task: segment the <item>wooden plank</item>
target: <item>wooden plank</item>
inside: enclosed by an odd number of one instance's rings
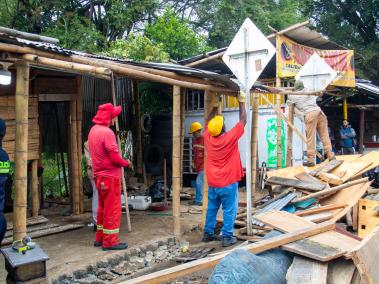
[[[313,176],[319,176],[319,174],[324,173],[328,173],[330,172],[342,164],[343,162],[344,161],[340,160],[334,159],[336,160],[329,161],[329,162],[319,166],[319,167],[311,171],[310,172],[309,174]]]
[[[340,185],[344,183],[343,179],[335,175],[334,174],[321,172],[318,176],[320,179],[328,183],[329,184],[336,185]]]
[[[65,93],[67,94],[39,94],[38,99],[41,102],[57,102],[72,101],[75,96],[75,94]]]
[[[210,257],[208,257],[184,264],[156,272],[126,281],[120,282],[122,284],[151,283],[160,283],[178,278],[178,277],[202,270],[211,268],[216,265],[219,261],[233,250],[233,248],[223,253]],[[284,234],[260,241],[240,248],[256,254],[295,241],[317,234],[331,230],[336,226],[330,222],[324,222],[326,223],[309,226],[303,229],[295,231],[291,233]]]
[[[344,175],[340,177],[342,178],[343,182],[345,182],[351,179],[357,175],[362,171],[363,171],[368,168],[373,164],[372,161],[360,160],[360,159],[364,158],[362,157],[355,160],[347,162],[342,163],[341,165],[332,171],[330,172],[333,174],[339,176],[339,172],[345,173],[344,174]]]
[[[265,213],[254,216],[254,218],[274,228],[283,232],[292,232],[300,228],[309,227],[314,223],[303,218],[283,211],[272,211]],[[318,242],[319,244],[329,246],[337,249],[341,251],[350,252],[354,247],[360,243],[360,242],[352,238],[335,231],[332,231],[324,233],[308,238],[308,239],[315,242]]]
[[[319,198],[323,197],[331,195],[329,194],[334,194],[339,191],[342,191],[343,189],[350,188],[353,186],[358,185],[362,186],[361,185],[365,183],[369,183],[368,178],[364,178],[357,180],[353,181],[334,187],[323,190],[322,191],[313,193],[303,197],[297,198],[291,201],[293,203],[311,199],[312,198]]]
[[[293,179],[275,176],[271,177],[267,180],[267,183],[277,185],[279,185],[291,187],[303,189],[313,191],[319,191],[323,190],[326,186],[325,184],[318,183]]]
[[[362,156],[357,159],[357,161],[364,161],[371,162],[371,164],[367,167],[363,169],[354,175],[353,178],[357,177],[361,175],[365,172],[369,170],[373,169],[379,166],[379,151],[372,151],[367,154]]]
[[[379,215],[375,208],[379,206],[379,201],[363,199],[360,199],[358,203],[358,236],[362,238],[363,238],[370,234],[373,230],[379,223]]]
[[[379,270],[377,264],[379,252],[379,245],[378,247],[379,239],[379,227],[376,227],[371,233],[371,234],[366,237],[355,249],[351,254],[354,263],[358,269],[361,277],[362,283],[367,284],[375,284],[379,283]]]
[[[269,171],[268,170],[267,175],[268,178],[276,176],[288,178],[295,178],[295,175],[306,171],[305,167],[301,166],[296,166],[292,167],[289,167],[272,171]]]
[[[354,274],[355,268],[355,266],[351,260],[346,260],[341,258],[330,262],[329,261],[328,268],[327,284],[350,284],[352,280]]]
[[[327,262],[341,257],[347,252],[324,244],[320,244],[319,242],[312,241],[308,239],[303,239],[305,240],[300,240],[292,243],[281,246],[280,248],[287,251],[315,260],[322,262]]]
[[[309,215],[326,211],[334,210],[335,209],[343,208],[347,205],[343,204],[330,204],[328,205],[319,207],[306,210],[298,211],[295,214],[295,215],[300,216],[304,216]]]
[[[293,262],[288,271],[286,275],[287,284],[327,284],[327,278],[328,266],[327,264],[301,257],[295,255]]]
[[[336,209],[330,212],[334,213],[333,221],[337,221],[343,217],[354,205],[358,204],[359,199],[363,197],[369,187],[371,183],[369,181],[362,184],[358,184],[341,190],[334,194],[321,200],[320,203],[323,206],[333,204],[346,204],[347,206],[341,209]]]
[[[318,179],[314,177],[308,173],[307,172],[303,172],[296,175],[294,176],[298,179],[304,181],[312,182],[316,184],[319,184],[324,186],[324,188],[328,185],[322,182]]]
[[[27,219],[27,227],[35,225],[43,224],[48,222],[48,219],[45,217],[41,215],[37,217],[32,217]],[[7,225],[7,231],[13,229],[13,224],[12,222],[8,222]]]
[[[332,219],[333,215],[331,212],[319,212],[321,213],[317,213],[309,215],[302,217],[309,221],[316,223],[319,223],[328,220]]]

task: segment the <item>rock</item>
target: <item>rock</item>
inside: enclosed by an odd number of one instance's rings
[[[132,256],[134,257],[131,257],[130,262],[135,264],[139,270],[140,269],[141,269],[145,267],[145,260],[142,258],[136,256]]]
[[[159,246],[158,247],[158,243],[153,243],[146,246],[146,248],[147,251],[153,251],[157,250]]]
[[[112,258],[108,261],[109,265],[109,266],[113,267],[118,265],[123,261],[123,257],[120,255],[118,255]]]
[[[99,263],[98,261],[96,265],[97,267],[98,268],[106,268],[110,265],[106,262],[104,261],[99,261]]]
[[[154,255],[152,251],[147,251],[146,254],[145,261],[147,266],[151,266],[155,261]]]
[[[161,240],[159,241],[158,242],[158,246],[160,246],[167,245],[167,241]]]
[[[161,245],[163,246],[159,246],[158,249],[159,250],[163,250],[167,251],[168,248],[167,245]]]
[[[138,256],[141,251],[139,248],[132,248],[129,252],[129,256],[132,256],[130,257],[134,256]]]
[[[127,262],[123,262],[123,263],[119,265],[113,269],[110,271],[119,275],[129,275],[133,273],[138,270],[136,264]]]
[[[143,251],[141,251],[139,255],[139,257],[144,258],[146,255],[147,254]]]
[[[75,271],[73,274],[76,279],[82,279],[87,277],[88,275],[88,274],[87,270],[77,270],[79,271]]]
[[[112,280],[116,278],[116,277],[117,276],[112,273],[104,269],[106,271],[102,271],[102,273],[97,275],[100,280],[108,281]]]
[[[171,243],[175,244],[176,242],[175,237],[171,237],[169,238],[167,243],[170,244]]]
[[[101,280],[90,278],[85,278],[87,279],[82,279],[75,281],[75,283],[80,284],[104,284],[105,282]]]

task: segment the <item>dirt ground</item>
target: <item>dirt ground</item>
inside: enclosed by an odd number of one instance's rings
[[[105,252],[98,248],[93,247],[93,243],[95,234],[92,227],[87,226],[91,221],[91,213],[86,213],[82,215],[74,217],[63,217],[61,213],[66,209],[60,205],[43,212],[43,215],[48,218],[50,222],[66,224],[68,223],[85,222],[86,226],[80,229],[35,239],[34,241],[41,246],[50,258],[47,263],[47,267],[49,280],[52,280],[63,274],[69,274],[74,271],[84,268],[101,260],[104,260],[121,252]],[[131,215],[132,233],[127,233],[125,215],[122,215],[120,234],[120,241],[128,243],[131,248],[172,236],[173,230],[173,222],[171,210],[159,212],[145,211],[131,211]],[[190,242],[190,246],[197,246],[201,245],[202,232],[197,229],[201,221],[201,214],[185,213],[181,214],[183,238]],[[3,257],[0,257],[0,283],[5,283],[6,274]],[[182,212],[188,211],[188,201],[182,201]],[[241,191],[240,198],[241,203],[245,200],[244,194]],[[169,263],[164,266],[160,267],[161,269],[177,264]],[[152,271],[160,268],[158,267],[152,270]]]

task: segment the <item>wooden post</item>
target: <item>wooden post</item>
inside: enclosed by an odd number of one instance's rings
[[[71,183],[70,188],[72,204],[72,210],[73,214],[80,214],[80,199],[79,186],[80,182],[79,171],[79,166],[78,168],[79,163],[78,158],[79,156],[77,144],[78,146],[77,116],[77,101],[73,99],[70,103],[70,149],[70,154],[69,156],[71,165],[70,178]]]
[[[15,190],[13,220],[14,227],[13,232],[13,240],[21,240],[26,234],[27,202],[27,164],[28,142],[28,108],[29,86],[29,74],[30,70],[28,64],[24,63],[17,66],[16,88],[15,101],[15,118],[16,124],[15,147]]]
[[[128,198],[126,184],[124,173],[124,171],[122,168],[121,174],[121,178],[122,188],[125,200],[125,208],[127,220],[127,226],[128,232],[131,232],[132,230],[131,224],[130,217],[128,202]],[[116,95],[115,84],[114,75],[112,72],[111,77],[111,89],[113,105],[117,105]],[[120,129],[119,128],[119,124],[118,117],[116,117],[115,124],[118,147],[121,152],[121,143],[119,133]]]
[[[282,168],[282,142],[281,138],[282,128],[281,121],[281,117],[278,113],[277,115],[277,167],[278,169]],[[276,95],[276,104],[279,109],[280,111],[281,109],[281,95]],[[279,77],[277,77],[276,80],[276,87],[281,87],[281,81]]]
[[[172,156],[172,183],[173,195],[172,199],[174,228],[174,233],[175,237],[180,238],[181,236],[180,209],[180,188],[181,184],[180,170],[181,145],[180,141],[181,137],[181,88],[178,86],[173,86],[173,119]]]
[[[32,217],[37,217],[39,213],[39,209],[40,205],[39,200],[40,196],[39,195],[38,174],[37,175],[38,170],[38,160],[33,160],[32,163],[31,180],[32,178],[31,187],[31,193],[32,207]]]
[[[366,110],[362,109],[360,111],[360,121],[359,138],[359,153],[362,154],[363,154],[364,148],[364,141],[365,123],[365,111]]]
[[[77,116],[76,126],[77,128],[77,150],[78,156],[77,161],[78,165],[79,185],[78,191],[79,193],[79,210],[80,214],[84,213],[83,194],[83,187],[82,164],[82,132],[82,128],[83,106],[83,95],[82,76],[77,76],[77,96],[76,101],[77,108],[76,106]]]
[[[142,176],[143,174],[143,168],[142,163],[143,165],[142,152],[142,137],[141,122],[140,101],[139,91],[138,86],[138,82],[134,80],[133,79],[132,86],[134,101],[136,123],[135,128],[136,126],[136,150],[137,154],[136,167],[136,171],[137,175]]]
[[[287,144],[286,163],[286,167],[291,167],[292,165],[292,152],[293,134],[293,129],[290,127],[288,127],[287,130]],[[291,104],[288,109],[289,110],[288,119],[291,123],[293,126],[294,124],[294,106],[295,105]]]
[[[252,198],[253,196],[252,204],[254,204],[254,199],[256,195],[255,193],[257,185],[257,177],[258,149],[258,121],[259,99],[258,94],[253,94],[253,103],[252,124],[252,131],[251,138],[252,142],[251,146],[252,164],[252,173],[251,178],[252,184],[251,189],[252,187]]]
[[[203,183],[202,204],[202,219],[201,228],[203,229],[205,225],[207,211],[208,203],[208,187],[206,175],[206,152],[204,149],[204,178]],[[206,123],[212,107],[212,93],[208,91],[204,91],[204,129]]]
[[[347,100],[345,97],[343,100],[343,118],[344,120],[348,120],[347,104]]]
[[[183,164],[184,146],[185,126],[185,89],[181,89],[181,106],[180,104],[181,110],[180,109],[181,117],[181,134],[180,141],[181,145],[180,160],[180,177],[181,183],[180,181],[181,187],[180,187],[182,190],[183,186]]]

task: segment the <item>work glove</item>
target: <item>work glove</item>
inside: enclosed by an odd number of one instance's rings
[[[216,93],[214,96],[213,105],[213,107],[218,107],[219,105],[222,101],[222,96],[220,94]]]
[[[245,103],[246,101],[246,94],[242,91],[240,91],[238,97],[238,101],[241,103]]]

